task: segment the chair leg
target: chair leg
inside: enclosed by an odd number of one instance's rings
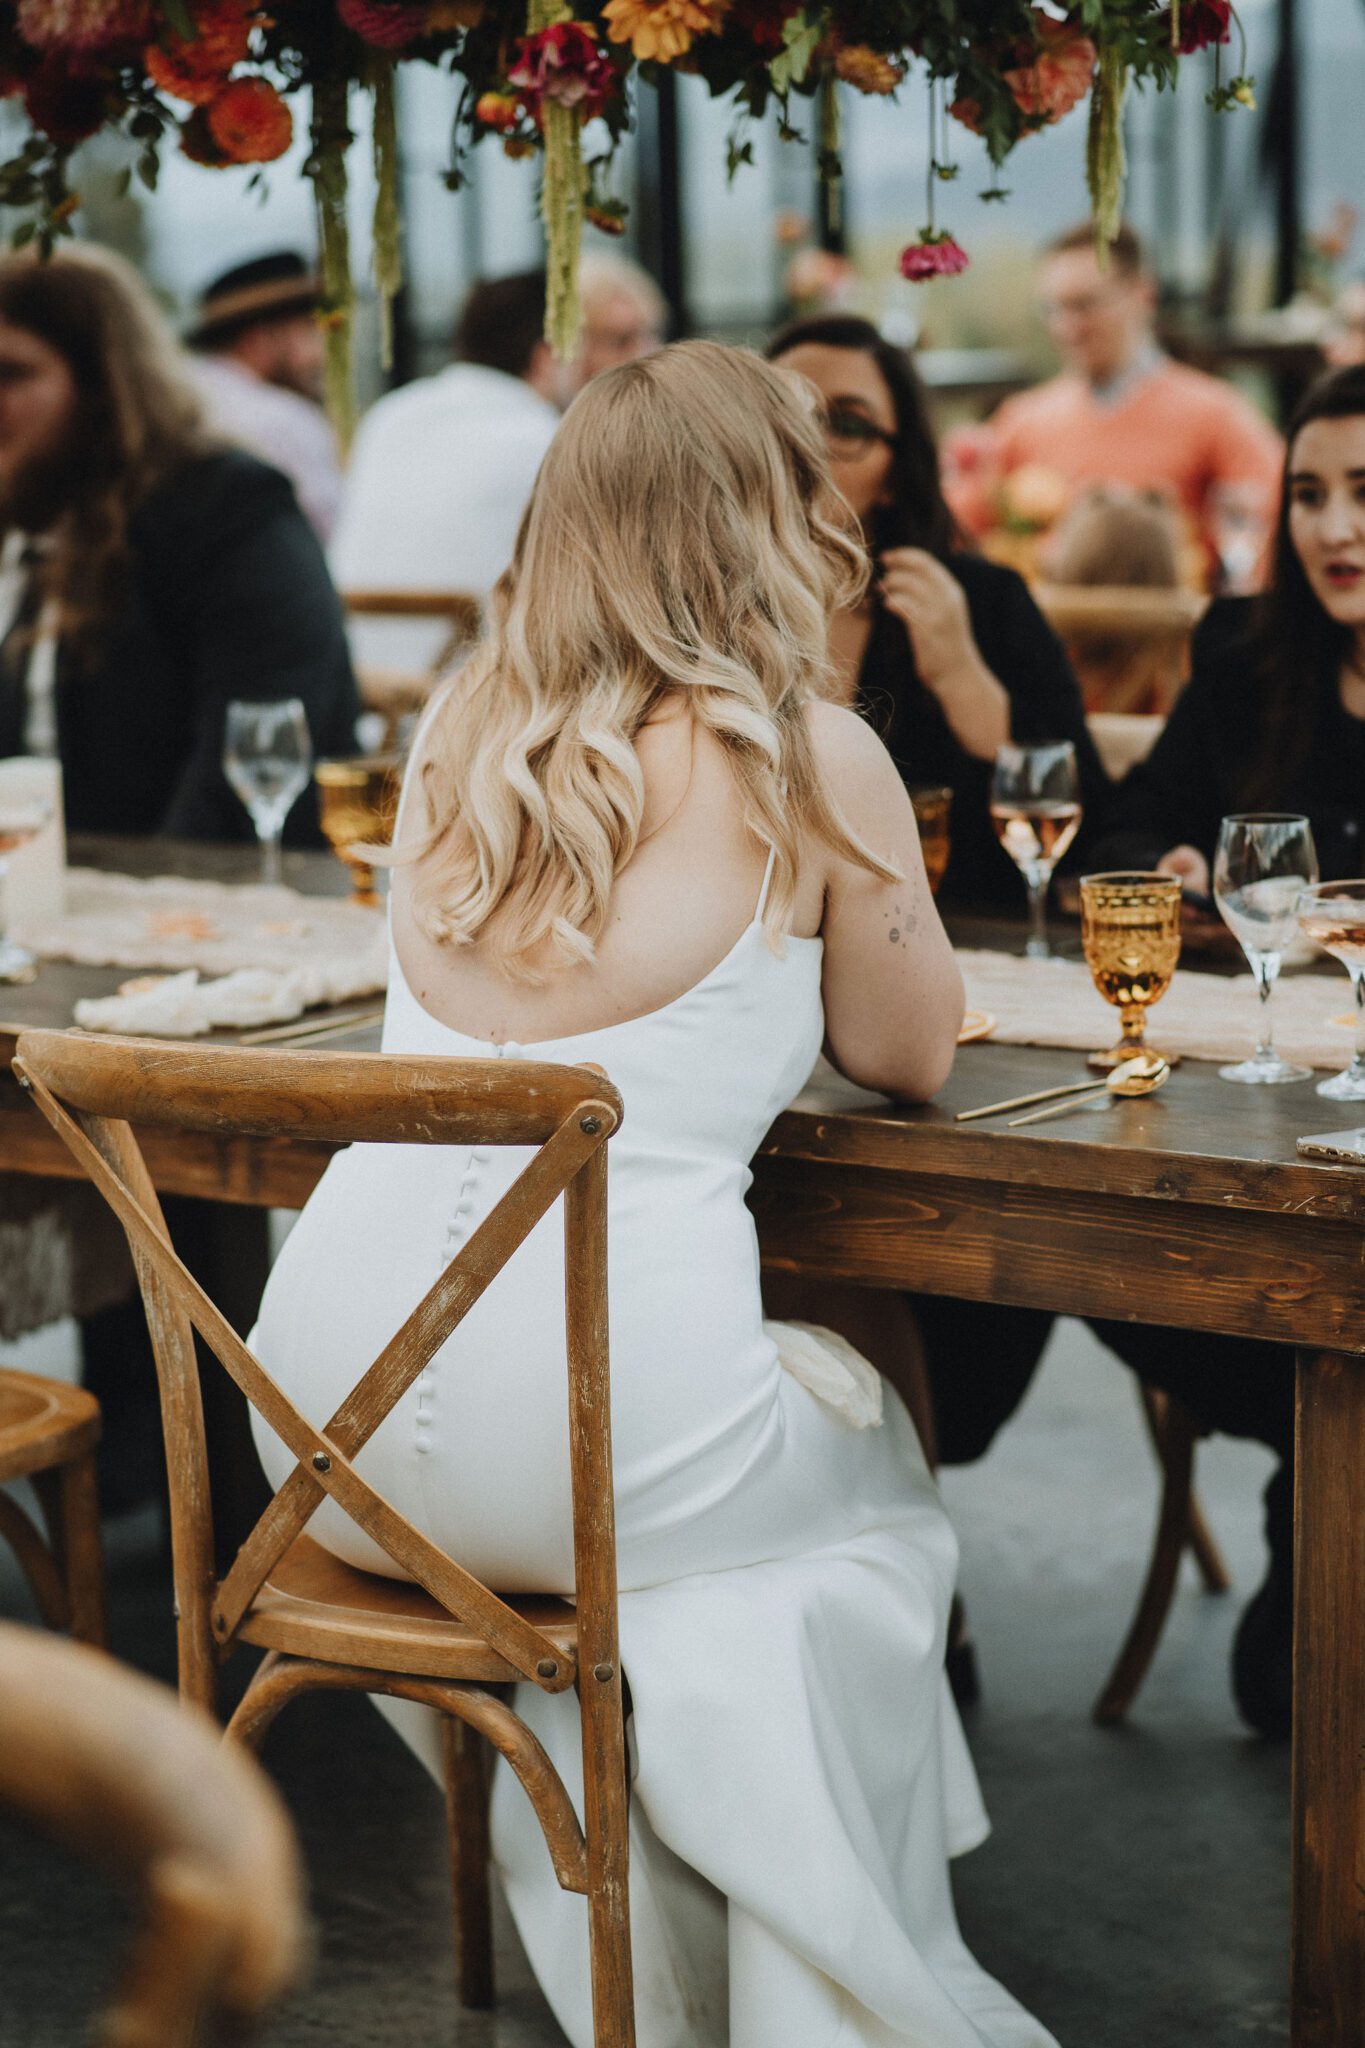
[[[1191,1484],[1189,1520],[1187,1544],[1207,1592],[1220,1593],[1230,1590],[1232,1579]],[[1159,1462],[1165,1464],[1165,1433],[1169,1411],[1180,1406],[1172,1397],[1143,1383],[1139,1383],[1139,1394],[1150,1437]]]
[[[628,1889],[628,1783],[623,1700],[619,1675],[605,1684],[585,1675],[580,1684],[583,1739],[590,1955],[595,2048],[635,2048],[636,2037]]]
[[[21,1567],[46,1625],[55,1630],[65,1630],[70,1624],[66,1587],[55,1557],[39,1530],[13,1497],[0,1491],[0,1537],[9,1545]]]
[[[105,1581],[95,1455],[93,1451],[63,1467],[59,1473],[57,1509],[60,1560],[68,1595],[72,1635],[78,1640],[102,1649],[107,1647]]]
[[[442,1739],[453,1899],[457,1981],[460,2002],[468,2009],[489,2009],[495,2002],[489,1863],[489,1778],[482,1739],[472,1728],[452,1715],[442,1716]]]
[[[1192,1418],[1181,1405],[1143,1387],[1144,1408],[1163,1469],[1163,1485],[1155,1539],[1142,1594],[1124,1644],[1094,1707],[1094,1720],[1101,1725],[1113,1725],[1124,1718],[1146,1674],[1166,1620],[1174,1594],[1180,1560],[1190,1536],[1193,1460],[1196,1431]]]

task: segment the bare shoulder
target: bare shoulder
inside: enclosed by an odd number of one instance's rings
[[[850,823],[858,816],[882,811],[887,803],[904,796],[900,775],[881,739],[864,718],[851,709],[817,700],[807,707],[808,726],[815,758],[831,795]]]

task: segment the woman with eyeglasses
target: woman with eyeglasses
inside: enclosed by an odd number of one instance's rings
[[[812,317],[786,326],[768,343],[767,357],[812,387],[821,409],[834,481],[860,521],[875,573],[869,598],[834,617],[829,651],[845,694],[878,729],[909,786],[945,784],[954,788],[951,857],[940,900],[985,909],[1016,911],[1023,907],[1023,884],[992,830],[988,806],[993,757],[1002,742],[1069,739],[1077,751],[1087,838],[1105,810],[1109,785],[1085,725],[1080,693],[1063,649],[1017,574],[963,550],[941,488],[938,457],[919,380],[905,351],[885,341],[871,321],[843,315]]]

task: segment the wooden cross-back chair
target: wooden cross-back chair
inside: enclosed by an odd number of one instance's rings
[[[480,599],[471,593],[439,590],[380,590],[349,588],[340,594],[347,616],[358,619],[427,620],[445,624],[448,632],[424,672],[416,673],[361,662],[356,675],[364,709],[379,713],[385,720],[383,746],[387,751],[399,746],[404,720],[418,717],[454,658],[476,641],[482,628],[484,608]]]
[[[247,1754],[222,1743],[212,1723],[164,1687],[89,1648],[11,1624],[0,1624],[0,1806],[131,1887],[140,1902],[139,1926],[115,1991],[96,2025],[97,2048],[208,2048],[208,2042],[244,2042],[265,2010],[301,1976],[306,1944],[302,1880],[293,1833],[276,1791]]]
[[[587,1895],[597,2048],[629,2048],[634,2039],[626,1882],[627,1785],[617,1631],[606,1301],[606,1142],[622,1117],[620,1097],[599,1070],[537,1063],[167,1046],[160,1042],[34,1030],[20,1035],[15,1074],[113,1208],[128,1236],[154,1342],[166,1439],[181,1686],[185,1697],[212,1708],[218,1664],[241,1641],[268,1650],[228,1728],[254,1748],[286,1702],[308,1690],[350,1688],[434,1706],[443,1719],[462,1994],[469,2005],[492,2002],[481,1735],[508,1761],[534,1804],[561,1886]],[[314,1141],[536,1147],[531,1159],[327,1422],[316,1428],[281,1390],[175,1255],[133,1123],[236,1136],[309,1138]],[[355,1456],[537,1223],[563,1195],[568,1399],[576,1602],[500,1598],[407,1522],[355,1469]],[[204,1431],[193,1336],[196,1331],[298,1462],[220,1581],[214,1575]],[[520,1679],[553,1694],[577,1686],[583,1729],[584,1828],[542,1746],[493,1688]],[[396,1562],[408,1585],[351,1569],[308,1538],[305,1524],[324,1497],[332,1499]]]

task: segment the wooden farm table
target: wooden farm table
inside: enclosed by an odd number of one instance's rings
[[[1308,1086],[1246,1091],[1221,1084],[1213,1067],[1187,1061],[1160,1094],[1012,1133],[994,1122],[955,1126],[952,1111],[1080,1076],[1077,1054],[983,1043],[963,1049],[948,1085],[929,1107],[781,1116],[758,1152],[753,1197],[765,1263],[788,1272],[1277,1340],[1297,1348],[1298,1407],[1292,1992],[1292,2048],[1358,2048],[1365,2039],[1365,1172],[1298,1162],[1296,1136],[1349,1124],[1349,1109],[1320,1102]],[[146,1155],[163,1190],[289,1208],[303,1202],[329,1156],[323,1147],[147,1133]],[[103,992],[118,975],[52,965],[27,989],[0,988],[0,1059],[7,1069],[14,1025],[67,1022],[75,994]],[[73,1164],[10,1081],[0,1085],[0,1168],[68,1175]],[[338,887],[341,873],[324,857],[295,857],[292,877],[302,886]],[[250,856],[193,853],[178,863],[191,872],[251,872]],[[131,850],[101,848],[104,860],[134,866]],[[373,1034],[329,1041],[352,1051],[374,1043]],[[168,866],[167,848],[140,866]]]

